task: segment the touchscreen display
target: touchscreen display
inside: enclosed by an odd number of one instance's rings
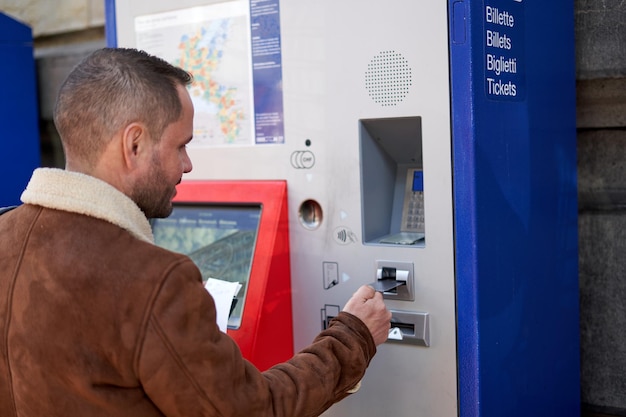
[[[174,210],[168,218],[150,220],[156,244],[169,250],[188,255],[201,270],[203,282],[211,278],[240,283],[242,287],[234,299],[227,327],[235,329],[240,328],[256,241],[261,211],[261,205],[224,205],[180,204],[174,206]]]

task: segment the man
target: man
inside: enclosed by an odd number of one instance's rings
[[[22,196],[23,205],[0,216],[0,414],[4,416],[135,416],[315,416],[355,390],[379,344],[386,340],[391,316],[378,293],[368,286],[360,287],[335,320],[309,346],[290,360],[262,373],[242,358],[234,342],[217,328],[214,302],[202,285],[200,273],[188,257],[155,247],[147,218],[168,216],[172,210],[172,198],[183,174],[193,169],[185,147],[192,138],[193,106],[185,86],[191,81],[188,73],[144,52],[128,49],[101,49],[88,57],[74,69],[60,89],[54,116],[66,156],[66,169],[37,169]]]

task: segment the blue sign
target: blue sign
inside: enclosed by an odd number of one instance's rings
[[[250,17],[252,41],[252,55],[254,94],[255,120],[255,131],[256,143],[284,143],[283,97],[282,92],[282,62],[280,28],[279,0],[250,0]]]

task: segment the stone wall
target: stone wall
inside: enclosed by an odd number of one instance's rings
[[[626,3],[621,0],[577,0],[575,4],[576,13],[577,91],[579,222],[579,258],[581,353],[581,397],[583,405],[583,415],[591,416],[596,414],[626,416],[626,289]]]
[[[56,0],[52,1],[40,0],[0,0],[0,10],[9,15],[29,25],[33,30],[33,36],[38,37],[47,36],[85,30],[91,28],[102,27],[104,23],[104,0]]]

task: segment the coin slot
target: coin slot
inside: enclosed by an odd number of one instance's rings
[[[310,230],[314,230],[319,227],[323,219],[323,213],[322,209],[320,205],[317,201],[313,200],[306,200],[300,205],[299,212],[299,220],[302,225],[306,228]]]

